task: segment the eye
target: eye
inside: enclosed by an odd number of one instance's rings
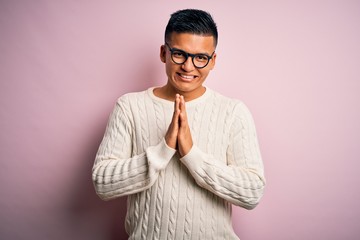
[[[209,58],[208,56],[204,55],[196,55],[195,59],[197,60],[195,61],[203,62],[207,62]]]
[[[174,56],[172,57],[180,58],[184,58],[185,57],[185,53],[180,51],[173,51],[172,55]]]

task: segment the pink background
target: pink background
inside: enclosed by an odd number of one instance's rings
[[[103,135],[108,116],[117,98],[126,92],[142,90],[154,85],[163,85],[166,80],[163,64],[159,61],[159,48],[163,41],[163,32],[171,12],[184,8],[199,8],[210,11],[217,22],[220,34],[216,67],[206,82],[207,86],[229,96],[243,100],[251,110],[255,119],[268,182],[264,198],[256,209],[249,211],[234,207],[233,226],[242,240],[360,239],[360,173],[360,126],[360,1],[250,1],[143,1],[21,1],[1,0],[0,5],[0,179],[0,239],[97,239],[124,239],[125,198],[103,203],[95,194],[91,180],[91,169],[96,151]]]

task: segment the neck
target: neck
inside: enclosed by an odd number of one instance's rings
[[[202,96],[205,93],[206,89],[203,85],[199,88],[195,90],[190,92],[180,91],[176,89],[175,89],[167,84],[162,87],[154,89],[154,94],[158,97],[171,101],[175,101],[175,95],[178,94],[183,95],[186,102],[190,101]]]

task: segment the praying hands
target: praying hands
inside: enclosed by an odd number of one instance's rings
[[[184,157],[191,149],[193,145],[190,129],[188,122],[186,110],[184,97],[178,94],[176,94],[174,106],[174,111],[173,115],[172,120],[165,136],[165,140],[168,146],[172,148],[177,150],[180,156],[180,157]]]

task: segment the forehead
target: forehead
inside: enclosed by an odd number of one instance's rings
[[[190,33],[174,33],[176,32],[172,33],[170,37],[170,41],[171,47],[176,48],[192,53],[204,53],[213,54],[211,53],[215,50],[214,43],[214,37],[212,36],[199,35]]]

